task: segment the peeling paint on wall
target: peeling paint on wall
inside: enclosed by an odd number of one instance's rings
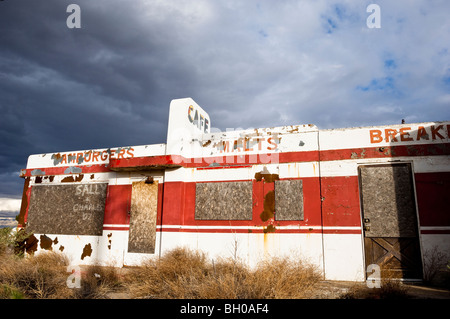
[[[51,238],[50,238],[44,234],[45,235],[40,235],[40,248],[43,249],[48,250],[52,250],[52,246],[53,242]]]
[[[77,176],[68,176],[62,179],[61,182],[63,183],[80,182],[83,180],[84,176],[84,174],[80,174]]]
[[[81,256],[81,260],[82,260],[86,257],[90,257],[92,253],[92,248],[90,243],[89,243],[84,246],[83,251]]]
[[[111,249],[112,239],[111,240],[112,236],[112,233],[110,233],[107,235],[108,239],[108,247],[109,251]]]
[[[29,254],[33,254],[37,251],[38,245],[39,240],[33,235],[30,235],[25,241],[25,252]]]
[[[71,166],[66,169],[65,168],[64,174],[78,173],[82,173],[82,169],[79,167],[73,166]]]

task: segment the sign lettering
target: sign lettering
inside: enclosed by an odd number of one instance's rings
[[[393,129],[389,128],[383,129],[373,129],[369,131],[370,136],[370,140],[371,144],[380,143],[384,141],[388,143],[393,142],[393,143],[398,142],[420,141],[423,140],[438,140],[443,139],[450,138],[450,125],[447,125],[446,128],[442,125],[432,125],[428,127],[420,126],[419,125],[415,131],[410,127],[405,127],[398,129]]]
[[[52,155],[53,165],[64,164],[77,164],[88,163],[103,162],[109,159],[115,159],[134,158],[134,148],[130,147],[124,147],[126,148],[109,149],[101,151],[95,151],[91,150],[87,151],[74,153],[64,154],[57,153]]]
[[[202,114],[192,105],[191,104],[188,108],[188,118],[189,122],[193,124],[195,126],[200,130],[206,133],[207,132],[209,131],[209,120]]]

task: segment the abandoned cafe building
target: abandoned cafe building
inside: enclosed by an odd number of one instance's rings
[[[212,259],[220,257],[239,258],[251,266],[270,256],[294,256],[315,264],[326,279],[360,281],[366,280],[368,265],[375,264],[397,277],[408,279],[422,279],[424,269],[424,256],[433,250],[448,254],[450,250],[450,122],[436,122],[320,130],[312,124],[220,132],[212,132],[209,114],[190,98],[171,100],[166,143],[30,155],[26,167],[21,171],[24,187],[19,226],[33,231],[33,241],[27,244],[27,253],[40,253],[46,250],[60,251],[68,256],[72,264],[135,265],[150,257],[159,256],[176,247],[184,247],[205,252]]]

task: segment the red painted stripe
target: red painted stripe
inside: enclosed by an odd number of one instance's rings
[[[192,225],[193,228],[189,229],[181,228],[164,228],[160,231],[165,232],[171,232],[194,233],[256,233],[258,234],[265,233],[265,228],[258,229],[254,229],[249,225],[248,229],[237,228],[221,229],[208,229],[202,228],[198,229],[194,229],[195,225]],[[275,225],[275,232],[267,232],[266,234],[280,233],[281,234],[304,234],[313,233],[318,234],[322,233],[321,229],[277,229]],[[330,234],[361,234],[361,230],[355,229],[324,229],[323,233]]]
[[[121,159],[110,159],[109,166],[111,170],[116,170],[128,168],[139,167],[155,167],[159,166],[166,167],[179,167],[183,166],[182,163],[186,160],[184,157],[177,155],[164,155],[162,156],[155,156],[137,157]]]
[[[104,225],[103,230],[114,230],[125,231],[129,231],[129,227],[115,227],[105,226]]]
[[[171,167],[206,168],[234,168],[259,164],[274,163],[309,162],[319,160],[319,151],[306,151],[304,152],[291,152],[260,154],[223,156],[199,158],[187,158],[177,155],[151,156],[122,159],[111,159],[109,164],[102,164],[79,166],[83,174],[90,173],[108,172],[112,170],[129,170],[141,168],[156,167],[164,168]],[[320,160],[325,161],[346,160],[364,158],[387,158],[403,156],[421,156],[450,155],[450,143],[441,143],[437,144],[407,145],[346,149],[341,149],[320,151]],[[74,166],[66,166],[62,167],[52,167],[36,169],[24,169],[21,173],[22,177],[37,175],[64,175],[66,169]],[[41,170],[45,174],[31,174],[35,170]]]
[[[96,165],[74,166],[50,167],[43,168],[37,169],[25,169],[21,170],[21,177],[40,176],[64,175],[68,175],[72,173],[69,173],[64,172],[69,168],[77,167],[81,169],[81,172],[75,174],[88,174],[106,172],[111,172],[107,164],[94,164]]]
[[[385,146],[366,148],[342,149],[320,151],[320,157],[321,161],[326,161],[343,160],[365,158],[385,158],[405,156],[423,156],[446,155],[450,155],[450,143],[439,143],[435,144],[422,144],[390,146]]]

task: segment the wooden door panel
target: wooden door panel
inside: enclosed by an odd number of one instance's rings
[[[376,264],[380,266],[382,277],[395,278],[422,278],[422,268],[418,232],[413,183],[410,164],[402,163],[401,164],[360,166],[359,170],[362,219],[364,224],[365,265]]]

